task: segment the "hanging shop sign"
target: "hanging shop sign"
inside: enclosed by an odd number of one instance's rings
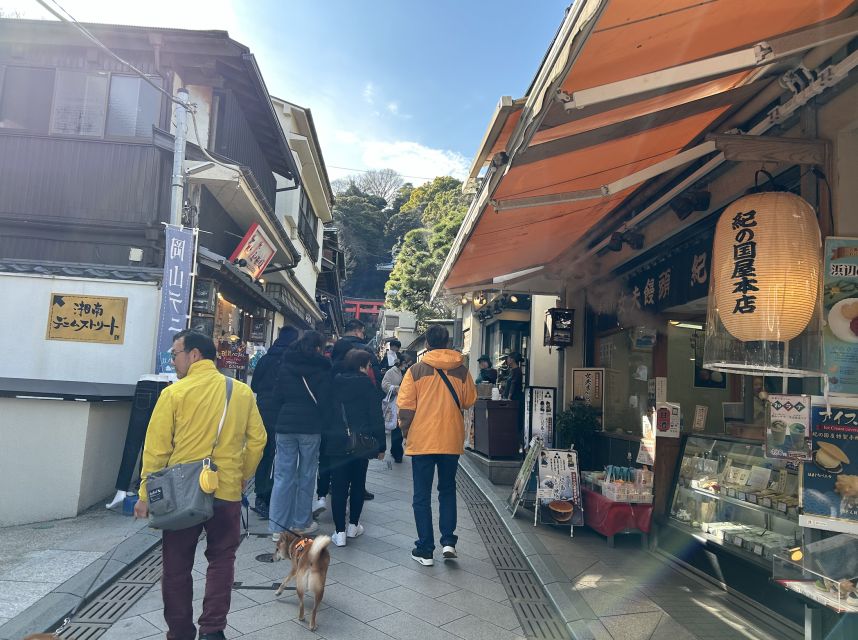
[[[253,223],[229,259],[231,263],[235,264],[255,280],[259,278],[276,254],[276,247],[264,231],[258,224]]]
[[[543,346],[551,346],[563,348],[572,344],[573,340],[574,318],[574,309],[556,308],[546,309],[545,316],[544,335]]]
[[[622,311],[639,310],[657,312],[701,298],[705,297],[708,291],[713,237],[714,230],[710,228],[700,234],[696,238],[628,278],[619,304]]]
[[[539,520],[544,524],[583,526],[584,516],[581,497],[577,450],[543,449],[539,453],[537,498],[539,505]]]
[[[834,530],[839,530],[836,522],[845,521],[858,525],[858,401],[841,400],[828,406],[823,397],[813,397],[811,411],[812,462],[807,462],[803,465],[802,502],[804,516],[813,518],[815,528],[827,528],[826,523]]]
[[[712,273],[712,294],[709,304],[714,306],[726,331],[741,342],[771,341],[784,343],[793,339],[804,331],[813,316],[818,297],[820,232],[813,207],[799,196],[784,192],[769,192],[749,195],[736,200],[724,210],[717,223],[713,248]]]
[[[826,237],[823,300],[823,316],[824,320],[823,339],[826,372],[828,376],[829,392],[833,394],[858,394],[858,239],[850,238]]]
[[[268,322],[264,316],[255,316],[251,318],[250,325],[250,330],[249,341],[264,342],[266,338]]]
[[[192,309],[193,313],[211,314],[215,313],[217,298],[217,287],[214,281],[210,279],[199,278],[195,281],[193,294]]]
[[[525,439],[529,441],[532,437],[539,437],[545,446],[552,446],[554,442],[554,417],[556,389],[545,387],[527,387],[525,395],[525,412],[524,416],[525,422],[524,427]]]
[[[188,326],[192,287],[196,232],[191,229],[167,225],[166,230],[165,258],[157,340],[156,373],[176,373],[170,354],[174,335]]]
[[[49,340],[58,340],[110,344],[123,344],[126,318],[127,298],[123,297],[93,296],[86,296],[74,294],[52,293],[46,337]]]
[[[799,460],[811,460],[810,412],[811,406],[811,397],[807,395],[792,395],[770,394],[768,400],[770,410],[769,423],[766,433],[766,443],[765,456],[769,458]]]

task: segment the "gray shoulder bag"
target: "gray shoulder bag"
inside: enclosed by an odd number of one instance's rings
[[[225,376],[226,386],[226,399],[211,454],[203,460],[172,465],[151,474],[147,477],[146,486],[151,528],[165,530],[179,530],[191,527],[209,520],[214,515],[214,492],[205,492],[201,486],[200,477],[204,470],[208,473],[218,471],[211,459],[218,442],[225,420],[233,387],[233,379]]]

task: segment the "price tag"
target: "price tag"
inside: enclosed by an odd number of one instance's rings
[[[745,492],[739,492],[738,491],[737,496],[738,499],[743,501],[747,501],[747,496]]]
[[[768,508],[772,508],[772,501],[770,497],[762,497],[760,502],[761,506]]]
[[[784,502],[778,502],[777,506],[777,510],[783,513],[787,513],[788,505]]]
[[[733,488],[729,488],[728,486],[727,491],[728,498],[729,497],[736,497],[736,490]]]
[[[740,536],[734,536],[733,540],[733,544],[738,547],[742,547],[744,541],[742,537]]]
[[[747,499],[747,501],[753,504],[757,504],[758,502],[758,496],[754,494],[748,494]]]
[[[754,554],[761,556],[763,555],[763,546],[759,544],[755,544],[753,550]]]

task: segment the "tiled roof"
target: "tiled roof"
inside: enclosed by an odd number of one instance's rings
[[[148,282],[155,282],[160,281],[163,273],[162,269],[141,267],[58,262],[6,258],[0,260],[0,274],[6,273],[15,274],[34,274],[39,275],[122,280]]]

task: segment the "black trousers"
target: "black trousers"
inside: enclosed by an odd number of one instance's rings
[[[321,498],[328,495],[331,490],[332,476],[331,469],[332,459],[328,456],[320,455],[319,460],[317,486],[317,496]]]
[[[137,383],[130,416],[123,454],[116,481],[116,489],[120,491],[128,491],[140,453],[144,443],[148,424],[160,393],[170,383],[147,380],[142,380]]]
[[[267,438],[262,457],[255,473],[255,491],[256,501],[269,504],[273,486],[273,466],[276,448],[276,434],[273,428],[269,428],[268,423],[263,419],[266,428]]]
[[[332,488],[332,514],[336,532],[346,531],[346,504],[348,498],[349,514],[349,523],[358,525],[364,502],[365,487],[368,467],[368,458],[342,458],[334,461],[331,478]]]
[[[403,443],[403,437],[401,428],[397,427],[391,431],[391,443],[390,452],[392,457],[397,460],[401,460],[404,454]]]

